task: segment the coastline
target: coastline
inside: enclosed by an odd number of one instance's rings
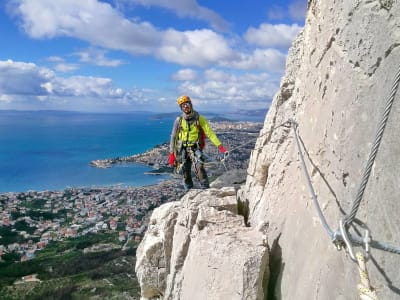
[[[49,278],[61,255],[67,259],[69,251],[83,261],[90,256],[108,257],[109,253],[117,253],[126,263],[120,264],[126,274],[130,273],[131,265],[135,263],[135,250],[147,229],[149,219],[154,208],[168,202],[179,201],[185,193],[180,175],[175,174],[167,164],[168,150],[166,142],[137,155],[130,156],[125,159],[113,158],[109,168],[119,164],[140,164],[153,168],[146,174],[156,176],[169,175],[157,183],[138,187],[117,185],[107,186],[69,187],[65,189],[0,193],[0,262],[4,262],[3,267],[19,264],[21,272],[3,279],[3,291],[12,291],[15,284],[23,282],[35,273],[42,282],[36,284],[46,284],[53,281]],[[213,125],[222,143],[229,149],[241,148],[232,152],[224,163],[214,159],[218,154],[216,148],[208,144],[205,153],[213,160],[205,164],[212,188],[226,186],[227,182],[237,188],[246,178],[246,171],[251,152],[262,125],[258,123],[235,125],[230,128],[230,123]],[[107,269],[102,278],[107,281],[112,275],[108,268],[106,261],[98,260],[96,268]],[[45,262],[47,266],[49,259],[53,262],[49,270],[38,268],[36,272],[31,273],[32,265],[39,266]],[[129,278],[129,284],[137,284],[137,280],[133,272]],[[53,251],[60,248],[64,249],[61,254]],[[194,180],[195,188],[200,188],[198,181]],[[97,286],[97,281],[91,281],[92,285]],[[92,249],[101,249],[98,253]],[[65,279],[57,277],[57,281]],[[75,246],[76,244],[88,246]]]
[[[249,157],[251,151],[254,147],[255,141],[262,127],[262,123],[252,122],[247,121],[245,122],[218,121],[219,122],[210,121],[210,124],[222,143],[228,150],[232,149],[239,150],[229,152],[229,161],[231,169],[242,169],[247,167]],[[145,165],[154,169],[156,173],[165,174],[171,173],[170,168],[167,163],[169,152],[169,142],[164,142],[142,153],[124,157],[118,157],[94,160],[88,163],[90,166],[98,168],[108,168],[118,164],[137,163]],[[207,138],[204,153],[209,159],[208,163],[218,163],[220,160],[218,151]],[[211,173],[216,171],[215,168],[211,168]],[[146,172],[150,174],[155,172]]]

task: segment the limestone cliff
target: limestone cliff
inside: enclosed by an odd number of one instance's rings
[[[400,3],[396,1],[310,1],[305,28],[293,45],[288,58],[286,74],[281,83],[281,90],[275,97],[261,133],[251,157],[246,183],[240,192],[241,200],[249,203],[249,222],[251,227],[264,227],[271,247],[271,271],[270,286],[277,299],[357,299],[357,284],[360,280],[356,264],[346,256],[345,251],[337,251],[323,226],[311,199],[308,185],[304,175],[292,129],[280,125],[292,117],[298,122],[298,133],[304,144],[306,161],[311,177],[311,181],[327,223],[334,232],[339,228],[339,219],[350,212],[359,187],[364,169],[397,72],[400,66]],[[357,215],[369,228],[373,239],[390,243],[400,247],[400,223],[398,215],[400,208],[400,154],[398,125],[400,120],[400,92],[397,92],[377,157]],[[400,255],[372,248],[371,258],[367,263],[371,284],[376,288],[379,299],[400,299]]]
[[[332,232],[337,232],[339,220],[349,213],[354,203],[381,118],[384,112],[400,62],[400,4],[397,0],[309,1],[305,27],[294,43],[288,55],[286,73],[271,106],[251,157],[246,182],[236,195],[233,189],[211,190],[188,195],[180,202],[169,204],[154,212],[152,222],[163,220],[159,226],[152,224],[138,251],[138,275],[141,282],[143,299],[162,295],[167,299],[358,299],[357,285],[360,281],[357,264],[352,261],[345,250],[338,251],[333,243],[316,210],[300,159],[293,128],[287,121],[293,119],[298,124],[297,132],[304,147],[301,151],[304,155],[312,186],[326,222]],[[373,241],[380,241],[400,247],[400,223],[398,215],[400,211],[400,154],[398,126],[400,119],[400,91],[394,98],[393,105],[378,153],[356,217],[368,226]],[[380,299],[400,299],[400,255],[372,247],[367,265],[371,283]],[[213,202],[227,197],[231,203],[238,199],[246,214],[247,228],[231,204],[215,206]],[[357,244],[353,250],[364,251]],[[269,252],[265,245],[266,236]]]

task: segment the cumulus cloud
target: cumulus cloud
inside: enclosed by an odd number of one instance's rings
[[[65,36],[78,38],[90,42],[91,44],[113,49],[119,49],[127,51],[133,54],[148,54],[157,46],[161,33],[154,28],[151,24],[144,22],[133,22],[125,18],[121,15],[108,4],[94,0],[80,1],[82,0],[60,0],[56,1],[48,0],[35,1],[25,0],[16,0],[8,9],[21,18],[21,26],[28,35],[33,38],[53,38],[59,36]]]
[[[126,90],[115,87],[111,79],[106,78],[79,76],[59,77],[52,71],[65,72],[74,71],[82,63],[113,67],[123,64],[122,60],[108,58],[108,50],[120,50],[133,55],[146,55],[182,66],[182,69],[171,75],[172,80],[181,81],[177,92],[191,94],[203,104],[231,102],[235,105],[268,101],[278,89],[280,76],[283,72],[286,58],[286,50],[302,27],[295,25],[283,25],[262,24],[257,28],[249,28],[243,37],[225,35],[210,29],[204,29],[181,31],[171,28],[163,30],[139,19],[128,18],[106,1],[92,0],[42,0],[38,1],[24,0],[13,0],[8,8],[20,22],[20,26],[29,37],[39,39],[62,37],[77,38],[90,44],[88,49],[74,53],[80,60],[75,64],[70,64],[60,57],[51,57],[52,70],[39,67],[35,64],[11,62],[8,70],[5,65],[0,65],[0,94],[2,103],[13,101],[18,93],[34,96],[42,101],[59,101],[70,102],[71,98],[94,101],[125,104],[134,103],[152,103],[156,99],[161,101],[157,103],[167,103],[168,97],[162,97],[154,91],[137,88]],[[214,28],[221,29],[226,24],[218,15],[202,7],[194,0],[119,0],[115,3],[121,2],[162,7],[172,10],[180,17],[196,17],[213,24]],[[197,68],[209,68],[214,67],[200,73]],[[228,70],[236,69],[234,75],[228,73]],[[10,77],[10,83],[3,82]],[[196,11],[196,16],[192,15],[191,11]]]
[[[214,29],[223,31],[228,28],[228,23],[220,16],[215,12],[207,8],[200,5],[194,0],[128,0],[128,2],[138,4],[145,6],[156,6],[168,9],[173,11],[180,17],[187,17],[196,19],[203,20],[209,23]]]
[[[61,63],[57,63],[54,67],[55,70],[59,72],[66,73],[74,71],[80,68],[79,67],[77,64]]]
[[[123,64],[123,61],[116,59],[110,59],[106,57],[106,52],[107,51],[99,49],[91,48],[84,51],[75,52],[74,54],[78,56],[79,57],[81,62],[88,63],[99,66],[114,67],[116,67]]]
[[[257,28],[250,27],[247,31],[244,36],[245,40],[250,43],[258,46],[269,47],[283,47],[288,48],[291,44],[294,38],[295,38],[302,28],[296,24],[291,25],[281,24],[274,25],[272,24],[267,24],[263,23]]]
[[[110,79],[104,78],[76,76],[68,77],[57,77],[54,72],[46,68],[39,67],[32,63],[16,62],[9,60],[7,61],[0,61],[0,90],[2,94],[19,96],[23,95],[34,96],[50,96],[50,95],[67,97],[72,96],[85,96],[89,95],[102,96],[106,96],[112,88],[112,83]]]
[[[268,71],[279,74],[282,74],[285,68],[286,54],[272,48],[265,49],[256,49],[251,53],[248,54],[244,53],[239,53],[236,59],[223,61],[219,64],[222,66],[246,70],[263,70]]]
[[[112,80],[108,78],[85,76],[57,77],[55,73],[49,69],[40,67],[32,63],[8,61],[0,61],[0,86],[1,102],[8,103],[21,101],[30,102],[31,105],[36,101],[57,103],[61,105],[67,105],[79,109],[87,101],[91,101],[93,105],[101,105],[108,102],[110,105],[115,104],[122,104],[143,103],[150,100],[154,92],[149,90],[134,88],[128,91],[119,88],[115,88]],[[76,103],[79,99],[80,103]]]
[[[56,56],[52,56],[47,58],[47,60],[55,65],[52,67],[57,71],[63,73],[71,72],[76,70],[80,67],[76,64],[70,63],[68,63],[61,57]]]
[[[7,103],[7,104],[12,102],[12,100],[11,96],[8,95],[0,94],[0,103]]]
[[[56,63],[60,63],[64,62],[64,59],[62,57],[56,56],[51,56],[47,58],[48,61]]]
[[[58,77],[52,70],[40,67],[31,63],[9,61],[0,61],[0,104],[5,105],[11,103],[25,103],[24,107],[38,108],[42,109],[49,108],[83,110],[104,109],[122,111],[124,106],[130,109],[140,109],[142,104],[147,109],[162,110],[169,106],[168,97],[161,96],[159,91],[140,88],[133,88],[126,90],[114,86],[114,82],[109,78],[85,76]],[[230,109],[246,107],[248,109],[268,106],[271,99],[278,89],[279,83],[276,78],[265,72],[232,74],[217,68],[211,68],[201,72],[190,69],[182,69],[176,72],[173,77],[181,82],[176,90],[180,94],[188,94],[194,99],[197,107],[207,109],[223,106],[228,104]]]
[[[227,73],[221,70],[213,69],[209,69],[204,72],[204,78],[207,82],[208,81],[222,82],[230,80],[231,76]]]
[[[258,73],[231,74],[217,69],[207,69],[198,80],[192,81],[184,81],[178,88],[178,93],[183,94],[188,94],[193,99],[196,106],[205,109],[209,109],[223,105],[229,104],[229,107],[244,108],[248,109],[260,107],[260,104],[268,107],[269,103],[279,87],[279,82],[268,74],[264,72]]]
[[[198,78],[198,74],[195,70],[191,69],[183,69],[179,70],[171,76],[172,79],[178,81],[196,80]]]
[[[161,32],[148,22],[138,22],[126,19],[108,4],[94,0],[81,1],[77,0],[60,0],[56,1],[48,0],[37,1],[15,0],[12,9],[15,15],[20,16],[22,29],[32,38],[53,38],[59,36],[65,36],[74,37],[88,42],[95,46],[111,49],[123,50],[134,55],[142,54],[153,55],[166,61],[186,65],[204,66],[208,64],[217,62],[223,58],[229,58],[233,53],[224,37],[208,29],[188,31],[181,32],[173,29],[169,29]]]
[[[50,83],[51,89],[48,90],[50,94],[55,94],[61,96],[65,96],[69,97],[72,96],[77,97],[84,96],[109,97],[113,93],[112,80],[108,78],[104,78],[87,76],[73,76],[66,78],[56,78]]]
[[[51,70],[44,68],[38,68],[34,63],[15,62],[11,60],[0,61],[0,94],[10,96],[14,95],[33,96],[45,95],[47,93],[46,89],[41,86],[43,84],[53,79],[55,75]]]
[[[184,65],[206,66],[212,63],[217,63],[222,60],[228,59],[234,55],[234,53],[223,37],[210,30],[205,29],[199,30],[181,32],[171,29],[165,32],[163,36],[163,40],[162,44],[158,50],[158,56],[164,60]]]
[[[232,49],[233,41],[228,40],[222,35],[208,29],[191,30],[182,32],[174,29],[159,30],[149,23],[132,21],[125,18],[107,3],[94,0],[81,1],[77,0],[60,0],[56,2],[49,0],[34,1],[22,0],[14,0],[14,13],[21,17],[21,25],[29,36],[36,38],[50,38],[58,36],[69,36],[84,40],[95,46],[88,50],[75,53],[80,57],[81,61],[104,66],[117,66],[121,64],[121,60],[112,60],[105,57],[106,51],[93,48],[98,47],[109,49],[119,49],[135,55],[141,54],[154,56],[162,60],[185,66],[207,67],[213,65],[243,69],[260,69],[271,70],[276,66],[281,72],[283,65],[283,56],[281,52],[271,49],[256,49],[249,53],[243,53]],[[277,25],[263,24],[256,28],[249,28],[244,36],[245,40],[251,44],[265,48],[272,47],[288,48],[301,27],[295,24],[290,26],[283,24]],[[57,70],[64,71],[72,70],[75,66],[60,64]],[[167,5],[167,1],[158,0],[150,3],[154,5]],[[178,2],[171,2],[171,7],[177,5]]]

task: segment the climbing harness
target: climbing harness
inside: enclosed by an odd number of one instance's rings
[[[182,115],[177,117],[177,125],[174,135],[175,133],[175,145],[176,151],[179,151],[182,146],[192,146],[188,144],[190,129],[191,124],[195,124],[197,128],[198,132],[198,136],[196,141],[194,142],[200,149],[204,149],[205,145],[205,134],[200,124],[199,117],[200,119],[200,117],[199,113],[195,112],[194,115],[194,119],[192,122],[188,122],[188,121],[184,119]],[[188,127],[186,139],[186,143],[181,141],[180,141],[178,136],[180,132],[182,129],[182,122],[185,121]],[[179,142],[182,144],[178,145],[178,143]]]
[[[181,162],[177,161],[175,163],[174,173],[178,175],[182,175],[183,165]]]

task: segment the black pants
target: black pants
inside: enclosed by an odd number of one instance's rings
[[[196,145],[192,147],[182,147],[182,168],[184,180],[184,185],[185,189],[189,189],[193,187],[192,172],[192,165],[194,166],[194,170],[195,174],[199,181],[202,188],[208,188],[209,184],[208,177],[204,168],[204,160],[202,152]]]

